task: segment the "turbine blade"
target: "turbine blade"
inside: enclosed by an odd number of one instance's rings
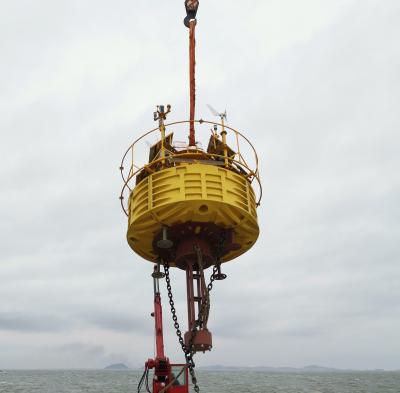
[[[220,115],[211,105],[207,104],[206,104],[209,109],[210,109],[211,113],[215,116],[220,116]]]

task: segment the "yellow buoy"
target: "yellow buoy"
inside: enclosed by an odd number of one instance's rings
[[[190,370],[193,374],[193,352],[211,350],[213,337],[207,327],[210,304],[209,292],[215,280],[222,280],[227,277],[221,270],[221,263],[233,260],[250,249],[256,243],[259,233],[256,209],[260,203],[262,192],[258,169],[258,157],[250,141],[241,133],[225,124],[226,113],[218,113],[210,107],[214,115],[220,116],[220,123],[195,119],[195,32],[198,1],[185,0],[187,14],[185,25],[189,30],[190,117],[188,121],[164,124],[172,106],[159,105],[153,119],[158,122],[158,127],[144,134],[133,143],[124,155],[120,168],[124,183],[120,197],[122,206],[128,218],[127,240],[131,248],[144,259],[156,264],[153,274],[155,292],[158,287],[158,280],[165,276],[174,324]],[[182,338],[176,316],[168,270],[172,266],[186,271],[188,320],[188,330]],[[211,125],[207,148],[203,148],[201,142],[196,139],[195,128]],[[189,134],[184,136],[187,142],[176,141],[177,130],[182,125],[189,129]],[[204,272],[211,265],[213,269],[209,284],[206,283]],[[147,140],[155,135],[157,143],[151,145]],[[142,147],[142,141],[150,145],[148,149]],[[148,151],[148,160],[143,159]],[[165,273],[160,272],[163,264]]]
[[[170,262],[171,266],[179,266],[176,261],[179,244],[186,238],[201,238],[207,245],[209,257],[205,266],[213,265],[212,255],[219,257],[221,262],[229,261],[244,253],[254,245],[259,235],[259,230],[256,211],[261,195],[256,196],[252,184],[255,180],[259,187],[257,156],[253,147],[241,133],[225,125],[201,120],[200,124],[213,124],[214,128],[209,141],[207,151],[197,147],[182,146],[178,149],[174,143],[172,133],[165,137],[166,127],[161,120],[159,128],[150,131],[133,143],[125,155],[121,168],[123,174],[127,165],[127,161],[141,140],[150,133],[160,131],[161,140],[149,149],[149,162],[140,167],[133,161],[128,164],[129,174],[124,176],[125,184],[120,199],[125,200],[124,193],[129,191],[127,208],[128,222],[127,240],[131,248],[144,259],[154,263],[162,257]],[[238,145],[240,138],[250,146],[257,166],[252,169],[247,166],[238,146],[232,148],[225,143],[227,133],[232,133]],[[166,232],[170,243],[170,247],[158,246]],[[218,126],[222,129],[220,136],[217,132]],[[222,236],[225,244],[219,244]],[[171,126],[185,122],[171,123]]]

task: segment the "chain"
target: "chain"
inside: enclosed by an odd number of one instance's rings
[[[213,271],[210,277],[210,281],[206,288],[205,292],[205,296],[198,313],[198,318],[196,322],[197,326],[201,327],[207,323],[209,314],[210,306],[210,293],[213,288],[214,281],[215,281],[220,268],[221,263],[221,259],[226,239],[226,235],[224,231],[220,237],[217,247],[215,264],[213,267]],[[199,269],[202,277],[204,278],[202,262],[202,256],[200,248],[195,244],[195,251],[197,255]]]
[[[221,264],[221,258],[226,238],[226,236],[223,232],[218,244],[216,262],[213,267],[213,271],[211,275],[209,284],[207,285],[206,294],[206,298],[199,311],[198,318],[192,330],[192,334],[188,346],[185,344],[177,317],[175,305],[173,297],[169,270],[170,266],[168,261],[164,261],[164,269],[167,289],[170,307],[175,330],[187,363],[189,372],[190,373],[195,392],[199,393],[200,389],[197,383],[197,379],[195,371],[194,353],[192,349],[193,347],[193,341],[197,331],[197,326],[201,326],[204,321],[204,314],[207,307],[207,320],[210,307],[209,294],[213,288],[213,285]],[[203,271],[202,264],[202,259],[200,250],[196,249],[198,256],[199,266],[202,272]]]
[[[224,252],[224,249],[225,243],[227,239],[227,235],[225,231],[223,231],[220,236],[219,239],[218,244],[216,248],[216,266],[220,266],[221,264],[221,259]]]
[[[210,281],[208,285],[207,284],[207,288],[208,294],[213,288],[213,284],[215,280],[216,275],[218,271],[218,265],[214,265],[213,270],[213,271],[210,277]]]
[[[195,244],[194,248],[197,255],[199,269],[202,281],[202,285],[205,289],[205,294],[200,306],[198,314],[198,318],[196,321],[196,326],[200,327],[200,328],[207,324],[208,319],[209,315],[210,305],[210,299],[209,294],[213,287],[213,283],[215,279],[215,275],[218,270],[218,266],[214,265],[212,273],[210,279],[210,283],[206,286],[204,278],[203,266],[202,261],[202,256],[200,248]]]
[[[193,383],[195,392],[198,393],[200,392],[200,388],[197,384],[197,378],[195,372],[195,363],[193,358],[194,354],[190,348],[192,348],[192,341],[195,335],[192,335],[192,338],[189,343],[189,348],[185,345],[184,341],[176,313],[175,305],[174,303],[171,285],[169,273],[169,263],[165,260],[164,265],[165,276],[167,285],[168,296],[171,312],[174,325],[178,339],[183,351]]]

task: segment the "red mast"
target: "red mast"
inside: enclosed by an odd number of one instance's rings
[[[162,314],[161,297],[159,292],[155,292],[154,305],[154,310],[155,326],[156,348],[156,358],[163,358],[165,357],[164,352],[163,329],[162,320]]]
[[[196,146],[194,122],[195,118],[195,100],[196,96],[195,79],[195,32],[196,20],[190,20],[189,32],[190,30],[189,37],[190,49],[189,56],[190,60],[189,61],[190,87],[190,127],[189,142],[189,146]]]
[[[195,99],[196,95],[195,80],[195,67],[196,63],[195,56],[195,43],[196,45],[195,37],[196,17],[197,11],[199,4],[199,0],[185,0],[185,6],[187,14],[184,20],[185,26],[189,28],[189,66],[190,88],[190,122],[189,145],[191,147],[196,147],[194,122],[195,118]]]
[[[164,350],[162,311],[161,297],[159,289],[159,279],[164,277],[164,273],[160,272],[160,265],[157,264],[152,275],[154,286],[154,312],[150,313],[154,317],[155,327],[156,353],[155,359],[148,359],[145,365],[145,370],[139,384],[138,391],[140,391],[144,382],[146,382],[146,389],[148,389],[148,382],[149,370],[154,369],[154,375],[152,383],[152,393],[189,393],[188,378],[188,373],[186,364],[171,364],[169,360],[165,355]]]

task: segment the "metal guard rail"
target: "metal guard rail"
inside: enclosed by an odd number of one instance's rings
[[[235,153],[233,157],[226,157],[223,155],[209,153],[199,148],[194,151],[201,153],[208,158],[213,161],[213,165],[218,165],[217,163],[227,158],[228,162],[226,169],[238,172],[239,168],[245,172],[243,174],[252,185],[254,180],[257,186],[256,195],[256,205],[259,206],[262,198],[262,188],[258,166],[259,162],[257,153],[253,145],[246,136],[235,129],[224,124],[201,119],[193,121],[194,123],[203,124],[207,124],[219,126],[226,130],[232,131],[235,135],[236,147]],[[145,133],[138,138],[129,146],[122,159],[120,167],[119,167],[124,184],[119,197],[123,211],[128,216],[127,210],[124,204],[125,199],[124,195],[127,190],[133,191],[129,184],[141,171],[147,171],[149,174],[158,171],[151,169],[164,161],[170,164],[174,162],[174,158],[179,158],[179,163],[205,163],[204,159],[185,158],[186,155],[191,153],[173,152],[165,148],[165,152],[169,152],[167,156],[160,158],[155,157],[152,161],[144,165],[140,166],[135,165],[133,157],[134,147],[147,136],[157,131],[160,131],[159,126]],[[253,152],[255,163],[255,168],[251,169],[242,155],[240,151],[240,137],[244,140]],[[190,119],[185,121],[179,121],[165,124],[166,128],[174,125],[191,123]],[[129,172],[126,176],[124,173],[125,168],[129,168]],[[127,165],[125,165],[130,156],[131,162]]]

